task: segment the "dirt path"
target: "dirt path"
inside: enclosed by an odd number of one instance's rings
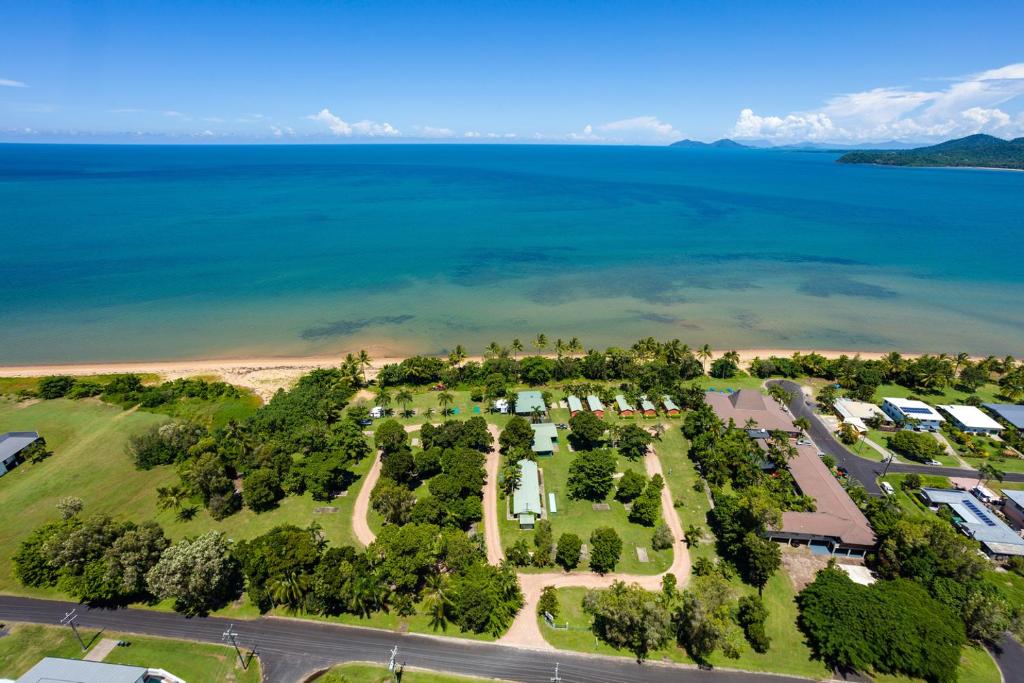
[[[376,538],[375,533],[370,529],[367,518],[371,494],[380,476],[382,467],[381,452],[375,452],[374,461],[360,489],[353,507],[352,520],[353,530],[357,539],[365,546],[370,545]]]
[[[498,565],[504,558],[504,552],[501,544],[499,522],[499,503],[497,489],[500,461],[498,438],[501,432],[496,425],[489,424],[488,429],[494,441],[491,451],[487,455],[485,464],[486,474],[486,483],[483,491],[484,527],[487,559],[489,564]]]
[[[971,465],[964,461],[943,434],[936,432],[932,432],[934,437],[944,449],[947,455],[955,459],[962,468],[973,469]]]
[[[691,568],[689,554],[683,540],[682,524],[674,507],[670,491],[667,485],[662,492],[662,508],[663,518],[675,537],[673,548],[673,563],[665,573],[654,575],[637,575],[618,573],[602,575],[590,572],[576,573],[555,572],[540,574],[517,574],[524,597],[524,604],[510,628],[497,642],[506,645],[543,650],[555,650],[544,638],[539,628],[536,611],[541,592],[545,586],[564,587],[581,587],[591,589],[607,588],[615,581],[637,584],[647,590],[660,590],[662,578],[667,573],[676,574],[680,588],[688,581]],[[648,475],[660,474],[664,477],[660,461],[653,446],[645,458],[645,469]]]

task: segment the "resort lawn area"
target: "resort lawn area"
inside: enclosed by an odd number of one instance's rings
[[[881,404],[884,397],[905,398],[913,396],[933,406],[940,404],[963,404],[970,396],[976,396],[984,402],[1002,402],[997,396],[999,392],[999,385],[992,383],[987,383],[972,394],[950,386],[945,387],[941,390],[930,393],[905,387],[897,384],[883,384],[879,386],[874,395],[873,403]]]
[[[864,438],[857,441],[853,446],[847,446],[851,451],[864,458],[880,462],[886,460],[888,456],[884,456],[865,442]],[[886,438],[889,433],[878,430],[869,429],[864,436],[867,439],[880,446],[887,452],[891,452],[887,447]]]
[[[321,677],[316,679],[316,683],[393,683],[394,677],[388,671],[386,667],[367,663],[349,663],[333,667]],[[421,670],[407,667],[402,669],[401,683],[483,683],[487,682],[502,683],[499,679],[485,679]]]
[[[906,492],[901,485],[907,475],[903,474],[889,474],[879,479],[890,484],[895,491],[891,498],[896,501],[905,512],[912,516],[929,516],[933,514],[924,503],[919,500],[914,492]],[[951,486],[948,478],[934,475],[921,475],[922,487],[947,488]]]
[[[125,647],[115,647],[103,661],[114,664],[123,664],[164,669],[192,683],[257,683],[261,680],[259,660],[254,658],[243,671],[233,649],[225,646],[142,636],[112,632],[102,632],[81,628],[80,632],[87,645],[92,648],[104,638],[126,641],[131,644]],[[84,654],[70,629],[58,627],[27,624],[11,624],[9,635],[0,639],[0,677],[15,678],[23,674],[45,656],[78,659]]]
[[[672,550],[655,551],[650,547],[654,528],[630,522],[624,505],[614,499],[614,488],[604,502],[611,507],[606,511],[595,511],[591,500],[571,500],[566,493],[570,465],[576,454],[569,450],[566,431],[560,430],[558,449],[552,457],[538,457],[538,465],[542,472],[544,504],[547,508],[548,493],[555,493],[557,512],[548,515],[555,542],[562,533],[569,532],[576,533],[587,545],[592,531],[603,526],[613,527],[623,541],[622,555],[615,571],[633,574],[656,574],[665,571],[672,563]],[[498,502],[502,547],[507,548],[524,536],[533,550],[533,531],[519,529],[518,519],[507,519],[509,497],[501,496]],[[630,470],[645,474],[642,461],[632,462],[619,455],[617,472]],[[641,564],[636,553],[636,547],[647,548],[649,562]],[[551,567],[541,568],[524,567],[519,570],[527,572],[543,572],[552,571]],[[589,571],[588,563],[581,561],[577,571]]]
[[[178,520],[174,512],[156,508],[156,488],[177,483],[178,477],[172,465],[138,471],[125,449],[129,436],[169,420],[167,416],[137,411],[126,411],[94,399],[21,402],[0,398],[0,432],[29,430],[41,433],[53,455],[40,463],[25,463],[0,478],[0,557],[11,558],[21,541],[40,525],[58,518],[56,505],[60,498],[73,495],[84,500],[84,515],[107,514],[115,518],[140,522],[152,519],[158,521],[172,540],[220,529],[235,541],[253,537],[281,524],[290,523],[303,527],[319,522],[332,545],[356,544],[351,525],[351,512],[359,486],[371,463],[369,457],[352,467],[357,478],[346,495],[328,503],[314,501],[309,495],[285,497],[278,508],[258,515],[245,508],[221,521],[214,521],[204,508],[190,521]],[[0,562],[0,592],[46,597],[62,597],[53,589],[32,589],[21,586],[13,576],[11,562]],[[338,508],[336,513],[320,514],[315,510],[327,506]]]

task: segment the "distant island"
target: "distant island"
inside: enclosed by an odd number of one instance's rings
[[[838,159],[838,163],[923,167],[976,167],[1024,170],[1024,137],[1007,140],[984,134],[977,134],[949,141],[934,145],[906,150],[864,151],[848,152]]]
[[[748,149],[748,146],[736,142],[730,139],[721,139],[708,143],[689,139],[685,139],[670,144],[669,147],[688,148],[692,149],[697,148],[741,149]]]

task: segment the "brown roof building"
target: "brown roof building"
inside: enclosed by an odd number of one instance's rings
[[[789,469],[801,493],[815,499],[816,512],[783,512],[781,529],[767,531],[767,537],[777,540],[805,542],[814,548],[820,548],[832,554],[862,556],[875,545],[876,539],[868,521],[844,489],[817,455],[817,449],[813,446],[797,446],[797,455],[789,463]]]
[[[792,436],[799,436],[800,430],[793,426],[793,417],[775,401],[755,390],[745,389],[731,393],[706,392],[705,401],[725,424],[731,419],[737,428],[746,428],[752,419],[758,429],[769,431],[781,430]]]

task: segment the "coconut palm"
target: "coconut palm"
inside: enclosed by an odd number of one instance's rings
[[[350,588],[350,606],[355,613],[366,618],[383,604],[384,594],[380,581],[372,572],[362,572],[352,580]]]
[[[730,350],[723,355],[725,359],[739,365],[740,360],[740,356],[738,352],[734,350]]]
[[[449,407],[453,403],[454,399],[453,395],[447,391],[442,391],[438,393],[437,400],[442,410],[442,414],[446,416],[449,414]]]
[[[409,389],[402,387],[396,394],[395,399],[402,407],[403,416],[409,417],[410,413],[408,406],[413,402],[413,395]]]
[[[548,341],[546,335],[540,332],[536,337],[533,342],[533,346],[538,350],[544,350],[548,345]]]
[[[519,338],[514,338],[511,344],[511,348],[515,355],[516,360],[517,359],[518,353],[524,351],[524,346]]]
[[[161,509],[180,511],[183,507],[188,498],[188,493],[184,486],[178,485],[166,487],[157,487],[157,507]]]
[[[514,459],[509,458],[505,461],[502,467],[501,473],[502,475],[501,480],[503,492],[507,495],[511,495],[520,484],[522,479],[522,469],[518,462]]]
[[[392,396],[385,387],[381,387],[378,391],[375,400],[375,405],[383,409],[384,413],[387,414],[392,401]]]
[[[459,344],[449,353],[448,360],[449,364],[453,367],[456,367],[462,363],[467,357],[467,353],[463,345]]]
[[[703,373],[706,373],[706,362],[711,359],[713,353],[711,348],[709,344],[704,344],[696,353],[697,357],[701,360]]]
[[[487,347],[484,352],[485,357],[496,358],[500,355],[501,351],[501,347],[496,341],[492,341]]]
[[[567,348],[565,343],[561,338],[557,338],[554,347],[558,358],[561,359]]]
[[[364,385],[366,382],[366,370],[372,365],[372,360],[368,353],[365,349],[361,349],[358,354],[357,359],[358,366],[360,370]]]
[[[341,370],[353,380],[353,382],[358,382],[359,367],[358,360],[352,353],[348,353],[343,360],[341,366]]]
[[[573,336],[568,343],[568,350],[570,354],[582,354],[584,349],[582,344],[578,337]]]
[[[439,629],[445,631],[448,624],[448,617],[452,607],[451,601],[448,596],[449,580],[446,574],[434,573],[427,576],[425,583],[426,603],[427,612],[430,617],[429,625],[435,631]]]
[[[955,358],[954,375],[958,375],[960,370],[963,365],[969,361],[970,357],[966,352],[959,352]]]
[[[275,604],[285,606],[286,610],[291,613],[297,612],[302,606],[309,589],[309,579],[306,575],[293,571],[271,582],[270,588],[271,596]]]

